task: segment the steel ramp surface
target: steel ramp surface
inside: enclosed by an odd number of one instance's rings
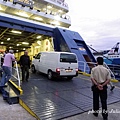
[[[34,116],[38,119],[43,120],[58,120],[67,117],[82,113],[91,109],[92,109],[92,99],[91,82],[89,79],[89,77],[85,77],[81,75],[78,77],[72,79],[74,80],[67,80],[63,79],[59,80],[48,80],[47,77],[40,74],[31,74],[30,78],[28,82],[23,82],[22,84],[23,94],[24,95],[20,96],[20,100],[34,113],[33,116]],[[120,99],[120,91],[117,87],[113,92],[111,92],[109,86],[108,89],[108,104],[119,101]]]

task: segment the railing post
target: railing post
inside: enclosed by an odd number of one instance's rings
[[[18,78],[18,85],[20,89],[20,78],[18,69],[17,62],[18,61],[15,61],[17,74]]]
[[[84,73],[86,70],[86,63],[84,61]]]

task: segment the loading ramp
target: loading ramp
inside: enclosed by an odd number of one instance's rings
[[[92,109],[92,99],[91,82],[87,76],[80,75],[72,80],[70,81],[64,79],[58,80],[48,80],[47,77],[38,73],[36,74],[31,74],[30,77],[29,82],[26,82],[22,83],[23,95],[19,97],[20,103],[23,107],[35,117],[39,120],[59,120],[68,117],[85,112]],[[108,104],[110,104],[116,102],[120,100],[120,89],[116,88],[113,92],[111,92],[109,86],[108,88]]]

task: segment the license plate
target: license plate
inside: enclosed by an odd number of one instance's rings
[[[66,70],[66,72],[72,72],[72,70]]]

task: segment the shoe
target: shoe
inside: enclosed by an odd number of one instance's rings
[[[115,87],[116,86],[112,86],[110,90],[113,91],[113,90]]]
[[[92,114],[96,117],[98,117],[98,113],[94,113]]]
[[[9,97],[7,96],[3,96],[3,100],[7,100]]]
[[[7,100],[9,98],[9,94],[6,90],[5,93],[3,95],[3,100]]]

